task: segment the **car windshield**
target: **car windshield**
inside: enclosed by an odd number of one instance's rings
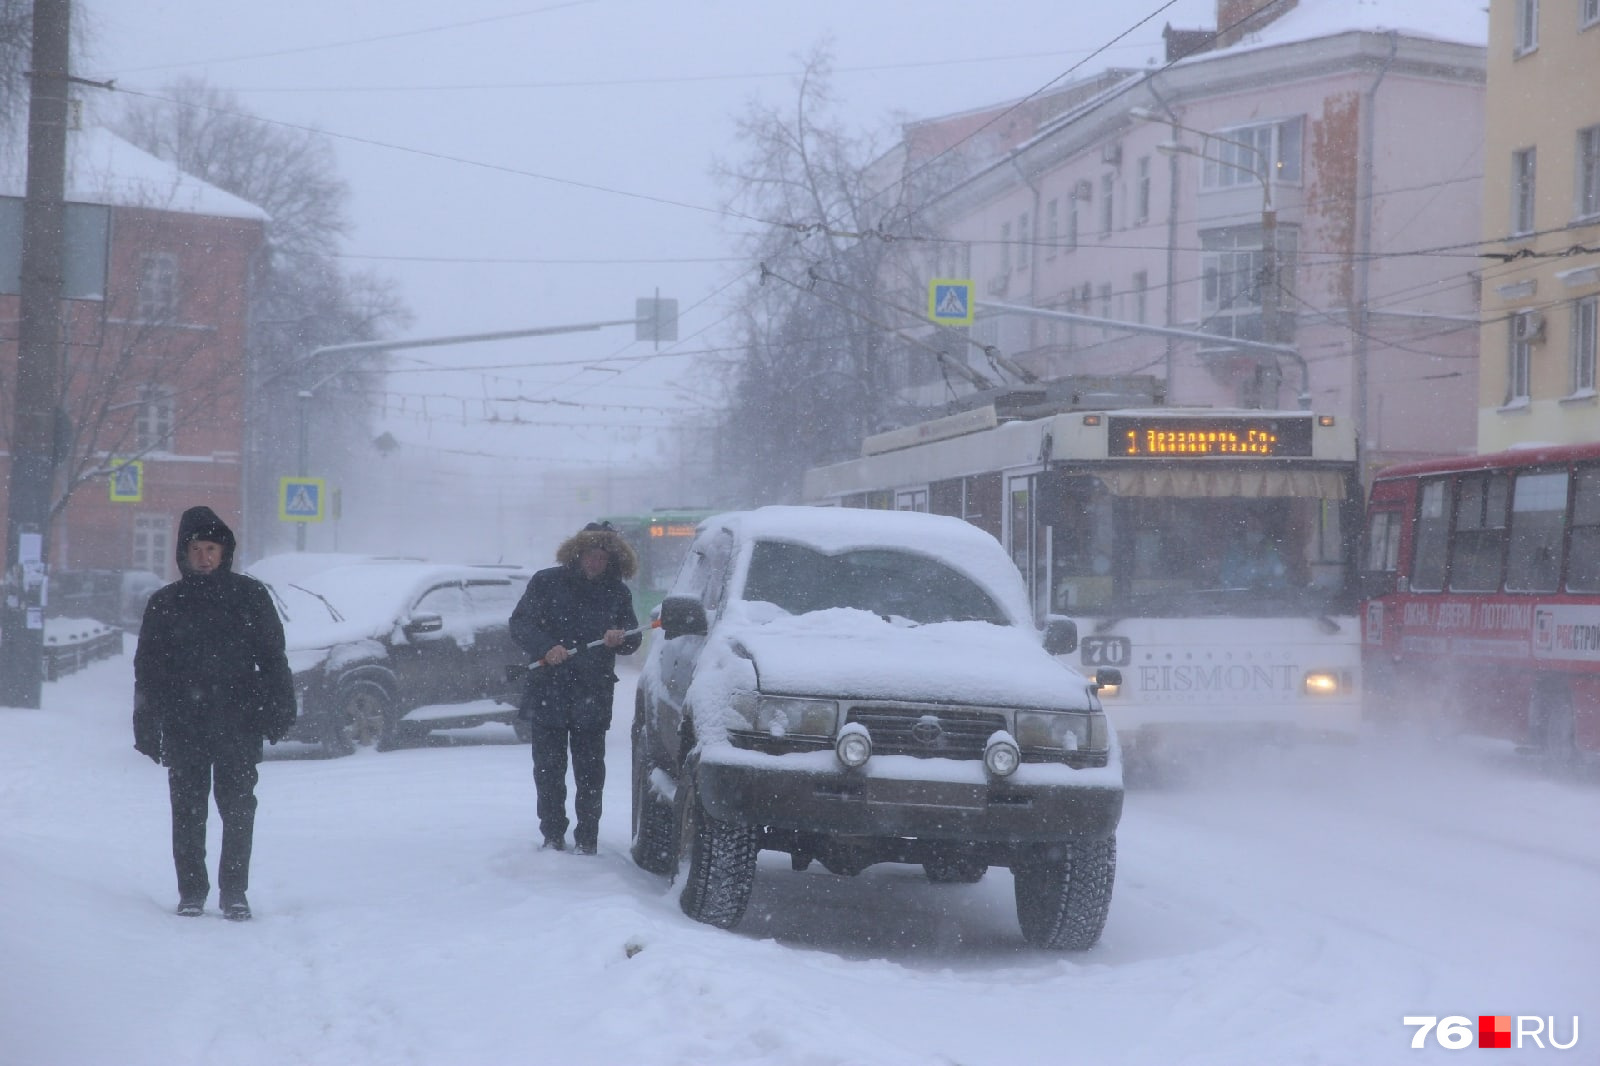
[[[921,623],[948,621],[981,620],[1003,625],[1010,623],[991,596],[968,577],[935,559],[910,551],[874,547],[828,554],[807,546],[777,541],[759,541],[754,547],[743,594],[744,600],[769,602],[794,615],[840,607],[865,610],[887,617],[898,617]]]

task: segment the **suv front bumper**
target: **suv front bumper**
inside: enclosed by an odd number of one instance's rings
[[[1096,838],[1114,834],[1124,802],[1119,769],[1073,771],[1063,766],[1026,764],[1009,779],[989,779],[980,763],[899,756],[876,757],[861,771],[846,770],[830,752],[766,755],[719,745],[703,749],[696,775],[700,803],[711,816],[730,823],[839,836],[864,837],[909,837],[967,843],[1047,843],[1075,837]]]

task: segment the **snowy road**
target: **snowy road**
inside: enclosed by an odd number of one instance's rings
[[[679,913],[671,889],[627,860],[626,726],[631,674],[620,689],[599,858],[537,852],[528,754],[503,727],[482,727],[464,743],[333,760],[275,758],[264,764],[252,896],[259,919],[247,925],[174,918],[163,773],[132,751],[127,727],[131,666],[120,657],[47,686],[44,711],[0,710],[0,1062],[10,1066],[241,1064],[927,1064],[1352,1064],[1453,1061],[1455,1051],[1412,1051],[1404,1015],[1554,1015],[1559,1039],[1600,1014],[1600,782],[1548,779],[1491,747],[1395,751],[1376,744],[1253,756],[1219,780],[1130,792],[1122,832],[1117,892],[1103,944],[1085,955],[1050,955],[1022,945],[1005,870],[972,885],[928,885],[912,867],[879,866],[854,879],[789,871],[784,857],[765,854],[747,919],[731,934],[692,924]],[[1526,1047],[1495,1056],[1499,1063],[1600,1062],[1600,1037],[1582,1031],[1572,1051]]]

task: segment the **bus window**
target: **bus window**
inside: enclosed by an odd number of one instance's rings
[[[1490,591],[1500,588],[1506,540],[1507,502],[1510,478],[1503,474],[1464,476],[1459,483],[1456,513],[1454,548],[1450,572],[1451,591]]]
[[[1600,467],[1589,466],[1577,468],[1568,563],[1567,589],[1577,592],[1600,592]]]
[[[1568,494],[1568,471],[1554,472],[1523,472],[1516,477],[1513,490],[1511,523],[1505,585],[1508,590],[1528,592],[1553,592],[1559,587],[1562,545]]]
[[[1415,591],[1441,591],[1444,586],[1451,508],[1451,485],[1448,480],[1438,479],[1422,484],[1410,575],[1410,588]]]
[[[1373,572],[1392,572],[1398,569],[1400,521],[1400,512],[1396,510],[1373,511],[1368,527],[1362,569]]]

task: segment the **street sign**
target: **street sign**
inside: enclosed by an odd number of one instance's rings
[[[971,326],[975,315],[974,284],[971,279],[934,279],[929,283],[928,296],[928,318],[936,324],[951,326]]]
[[[638,298],[636,302],[636,341],[673,342],[678,339],[678,301],[674,298]]]
[[[324,507],[326,498],[325,483],[322,478],[284,477],[280,479],[279,504],[279,517],[281,521],[298,522],[320,522],[324,520]]]
[[[110,502],[143,502],[143,468],[142,461],[136,460],[112,459],[112,473],[109,479]]]

